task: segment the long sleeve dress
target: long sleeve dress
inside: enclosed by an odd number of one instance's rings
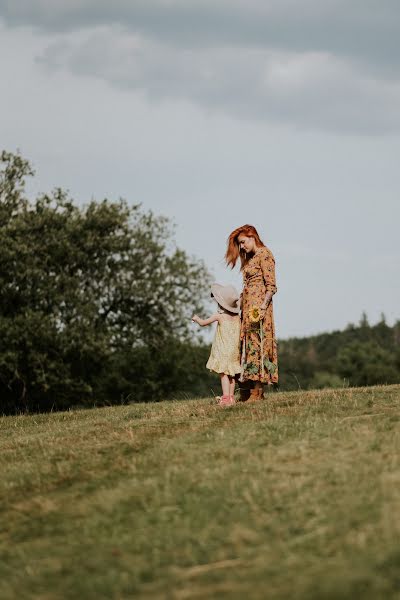
[[[278,383],[278,361],[273,312],[273,304],[272,299],[266,309],[264,319],[258,322],[252,319],[251,311],[252,307],[260,307],[269,291],[274,295],[277,291],[275,275],[275,261],[272,253],[267,247],[261,246],[249,260],[243,269],[243,284],[241,330],[240,336],[241,342],[241,364],[242,368],[241,381],[250,380],[266,383]]]

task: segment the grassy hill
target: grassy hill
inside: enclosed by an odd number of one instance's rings
[[[263,404],[241,405],[221,411],[209,399],[136,405],[44,415],[1,417],[0,546],[0,599],[38,599],[207,598],[392,599],[400,596],[400,386],[394,386],[310,392],[271,393]]]

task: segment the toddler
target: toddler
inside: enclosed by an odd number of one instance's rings
[[[202,319],[196,315],[192,316],[192,321],[202,326],[207,326],[214,322],[218,323],[213,342],[209,359],[205,367],[219,374],[221,379],[222,395],[219,402],[219,406],[230,406],[234,404],[235,375],[241,372],[241,367],[239,358],[240,330],[239,303],[239,294],[233,286],[225,286],[215,283],[211,287],[211,295],[218,305],[218,311],[206,319]]]

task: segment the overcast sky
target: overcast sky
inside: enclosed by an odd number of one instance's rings
[[[275,303],[278,336],[284,338],[332,330],[358,321],[363,310],[374,323],[384,311],[390,324],[400,317],[400,2],[396,0],[115,0],[0,0],[0,148],[20,152],[34,164],[37,175],[29,191],[34,194],[62,185],[81,204],[93,198],[124,198],[175,220],[177,244],[205,261],[217,281],[240,286],[240,274],[226,270],[222,261],[229,231],[244,223],[254,224],[276,257],[278,290]]]

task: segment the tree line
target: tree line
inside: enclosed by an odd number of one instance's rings
[[[104,200],[79,207],[62,188],[29,200],[25,192],[26,179],[34,175],[31,165],[20,155],[3,151],[0,155],[0,413],[58,410],[79,406],[90,406],[211,395],[219,380],[205,369],[210,347],[192,329],[190,318],[194,312],[203,312],[205,299],[209,296],[210,275],[202,261],[189,256],[174,243],[173,228],[169,220],[135,205]],[[371,327],[364,315],[358,326],[349,326],[345,331],[279,342],[280,388],[284,390],[400,382],[400,323],[391,328],[383,321]]]
[[[281,341],[279,345],[281,388],[286,390],[323,388],[329,387],[363,386],[400,383],[400,321],[389,327],[383,314],[378,324],[370,325],[364,312],[358,325],[350,324],[343,330],[302,338],[295,338]]]

